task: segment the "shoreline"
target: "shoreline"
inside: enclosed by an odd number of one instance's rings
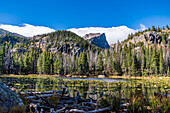
[[[16,75],[12,74],[6,75],[7,74],[3,75],[0,75],[0,77],[41,77],[39,78],[44,77],[60,77],[75,78],[100,78],[96,76],[91,76],[87,77],[86,75],[82,76],[78,75],[70,76],[72,75],[61,75],[63,76],[57,75],[45,75],[41,74],[43,75],[38,74],[34,74],[22,75]],[[170,77],[158,77],[154,76],[142,77],[128,76],[108,76],[110,77],[105,77],[103,78],[112,79],[170,79]]]

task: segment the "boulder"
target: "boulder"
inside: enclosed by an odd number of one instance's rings
[[[105,75],[98,75],[98,78],[105,78]]]
[[[10,89],[10,88],[0,81],[0,112],[2,113],[9,112],[9,110],[15,106],[15,107],[22,106],[24,105],[18,94]]]

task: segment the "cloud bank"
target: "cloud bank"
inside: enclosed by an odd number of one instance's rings
[[[106,34],[106,38],[109,44],[112,44],[117,43],[118,39],[120,41],[127,39],[128,34],[137,32],[138,31],[142,31],[146,29],[146,27],[142,24],[140,24],[140,29],[133,29],[129,28],[126,26],[122,26],[106,28],[100,27],[91,27],[79,28],[75,28],[67,29],[75,33],[80,36],[84,36],[85,34],[92,33],[104,33]],[[0,24],[0,28],[1,28],[8,31],[22,35],[27,37],[31,37],[35,35],[43,34],[48,33],[56,31],[55,30],[51,28],[42,26],[36,26],[28,24],[22,24],[22,26],[18,26],[10,25]]]
[[[71,31],[75,33],[80,36],[84,36],[85,34],[92,33],[104,33],[106,34],[106,38],[109,44],[112,44],[117,43],[118,39],[120,41],[126,40],[124,39],[127,39],[128,34],[137,32],[138,31],[142,31],[146,29],[146,27],[142,24],[140,24],[140,29],[133,29],[129,28],[126,26],[121,26],[108,28],[98,27],[92,27],[78,28],[74,28],[68,29]]]
[[[24,36],[29,37],[33,37],[35,35],[47,33],[54,32],[55,30],[48,27],[40,26],[36,26],[28,24],[22,24],[22,26],[17,26],[9,25],[1,24],[0,27],[1,28],[8,31],[15,33],[17,33]]]

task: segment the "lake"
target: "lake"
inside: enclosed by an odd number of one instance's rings
[[[6,85],[11,86],[16,88],[16,92],[20,92],[45,91],[53,90],[56,91],[60,91],[64,88],[66,88],[69,96],[74,97],[78,94],[77,93],[78,91],[82,98],[87,98],[100,99],[101,97],[105,100],[101,100],[104,102],[102,107],[105,107],[110,105],[114,108],[118,110],[122,110],[120,109],[122,98],[124,103],[130,103],[130,105],[128,109],[130,112],[135,112],[134,110],[138,110],[137,112],[141,111],[141,109],[148,111],[156,112],[157,111],[163,112],[164,111],[168,111],[170,107],[170,97],[168,96],[157,96],[156,97],[155,92],[159,94],[170,94],[170,79],[143,79],[133,80],[135,79],[130,80],[130,79],[126,80],[122,79],[111,79],[103,78],[105,79],[93,78],[69,78],[63,77],[65,78],[54,77],[32,76],[34,77],[24,76],[0,76],[0,80],[6,84]],[[149,106],[149,110],[147,107],[145,106]]]

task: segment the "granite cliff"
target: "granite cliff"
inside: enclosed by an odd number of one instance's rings
[[[86,40],[87,40],[91,43],[101,48],[105,49],[106,48],[110,48],[110,47],[106,39],[106,37],[105,33],[100,34],[102,33],[90,33],[85,35],[82,37]]]

